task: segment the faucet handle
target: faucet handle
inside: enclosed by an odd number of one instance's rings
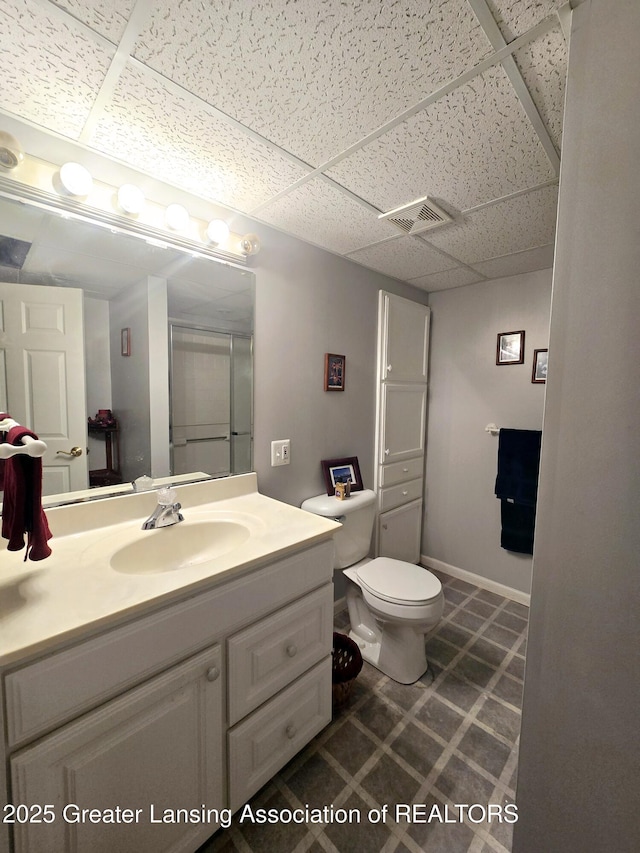
[[[157,496],[158,504],[165,506],[169,506],[177,502],[177,492],[173,488],[166,487],[158,490]]]

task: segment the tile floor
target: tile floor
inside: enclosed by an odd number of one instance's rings
[[[355,683],[347,706],[335,713],[332,723],[250,801],[254,808],[322,808],[329,804],[349,811],[351,821],[301,824],[240,824],[236,815],[230,828],[216,833],[197,853],[385,853],[504,853],[511,850],[512,824],[496,819],[497,807],[513,803],[525,658],[527,607],[459,580],[441,575],[446,601],[443,620],[426,642],[430,669],[414,686],[398,685],[366,663]],[[388,818],[375,824],[369,817],[386,805],[390,809]],[[397,805],[417,805],[411,820],[396,812]],[[336,630],[348,631],[347,613],[336,616]],[[456,804],[477,805],[469,811],[456,808]],[[483,820],[491,803],[494,819]]]

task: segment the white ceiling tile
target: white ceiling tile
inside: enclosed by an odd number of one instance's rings
[[[554,260],[554,246],[552,243],[547,245],[473,264],[474,269],[491,279],[551,268]]]
[[[137,0],[54,0],[56,5],[64,9],[100,34],[114,42],[118,42],[124,31],[133,8]]]
[[[473,284],[478,282],[484,280],[484,276],[466,267],[459,266],[452,269],[429,275],[419,277],[408,282],[428,292],[433,292]]]
[[[460,221],[429,232],[428,236],[429,242],[456,257],[464,263],[472,265],[477,269],[480,261],[549,244],[554,238],[558,187],[549,186],[491,206],[465,216]]]
[[[561,143],[565,88],[567,72],[567,45],[561,30],[551,30],[540,38],[515,53],[515,59],[534,102],[557,149],[561,149]]]
[[[505,40],[508,43],[524,33],[536,24],[553,13],[568,1],[566,0],[487,0],[487,4],[495,18]]]
[[[121,76],[112,99],[98,121],[91,143],[96,148],[172,184],[176,184],[196,195],[214,200],[245,212],[262,203],[302,176],[304,171],[269,147],[253,139],[222,119],[203,103],[185,96],[160,78],[137,67],[128,67]]]
[[[408,281],[423,275],[448,269],[456,265],[456,261],[440,253],[419,238],[407,236],[368,247],[351,255],[353,260],[365,266],[372,268],[396,278]]]
[[[340,183],[383,210],[389,210],[427,195],[443,202],[449,207],[460,211],[545,181],[554,177],[550,164],[501,66],[496,65],[337,164],[328,173]]]
[[[0,10],[0,79],[2,83],[2,109],[76,140],[81,132],[115,51],[100,40],[95,40],[70,17],[65,22],[58,13],[50,15],[37,0],[3,0]]]
[[[490,44],[465,0],[391,0],[382,4],[379,0],[305,0],[301,2],[229,0],[208,4],[195,0],[158,0],[152,19],[136,45],[135,57],[313,165],[319,165],[430,93],[447,80],[456,77],[491,52]]]
[[[395,227],[385,221],[379,221],[376,215],[321,178],[317,178],[304,184],[260,211],[261,219],[304,239],[339,253],[346,253],[398,233]]]

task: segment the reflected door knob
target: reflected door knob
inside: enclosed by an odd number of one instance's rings
[[[297,653],[297,646],[293,643],[292,643],[287,646],[286,651],[287,655],[292,658],[293,656],[294,658]]]
[[[82,448],[78,446],[73,446],[70,451],[57,451],[56,455],[62,455],[69,456],[75,458],[80,457],[83,452]]]
[[[290,723],[286,728],[285,732],[288,739],[293,739],[297,733],[297,729],[295,725],[296,724]]]
[[[206,678],[209,682],[213,682],[217,680],[220,674],[219,667],[213,666],[207,670],[206,674]]]

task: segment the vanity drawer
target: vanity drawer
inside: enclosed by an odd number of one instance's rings
[[[415,458],[404,461],[382,465],[380,469],[380,486],[385,488],[403,482],[422,477],[424,460],[423,455]]]
[[[333,569],[333,541],[326,541],[211,589],[198,595],[54,654],[7,675],[5,679],[8,740],[10,746],[23,743],[57,725],[68,721],[218,640],[226,635],[323,585],[329,590]]]
[[[379,507],[381,513],[391,509],[422,497],[423,482],[421,478],[387,488],[381,489],[379,495]]]
[[[303,676],[293,685],[271,700],[228,733],[229,779],[229,804],[233,812],[239,808],[305,745],[331,721],[332,711],[331,658],[328,657]]]
[[[328,585],[233,636],[228,642],[229,702],[229,724],[233,725],[331,652],[333,632],[333,587]]]

